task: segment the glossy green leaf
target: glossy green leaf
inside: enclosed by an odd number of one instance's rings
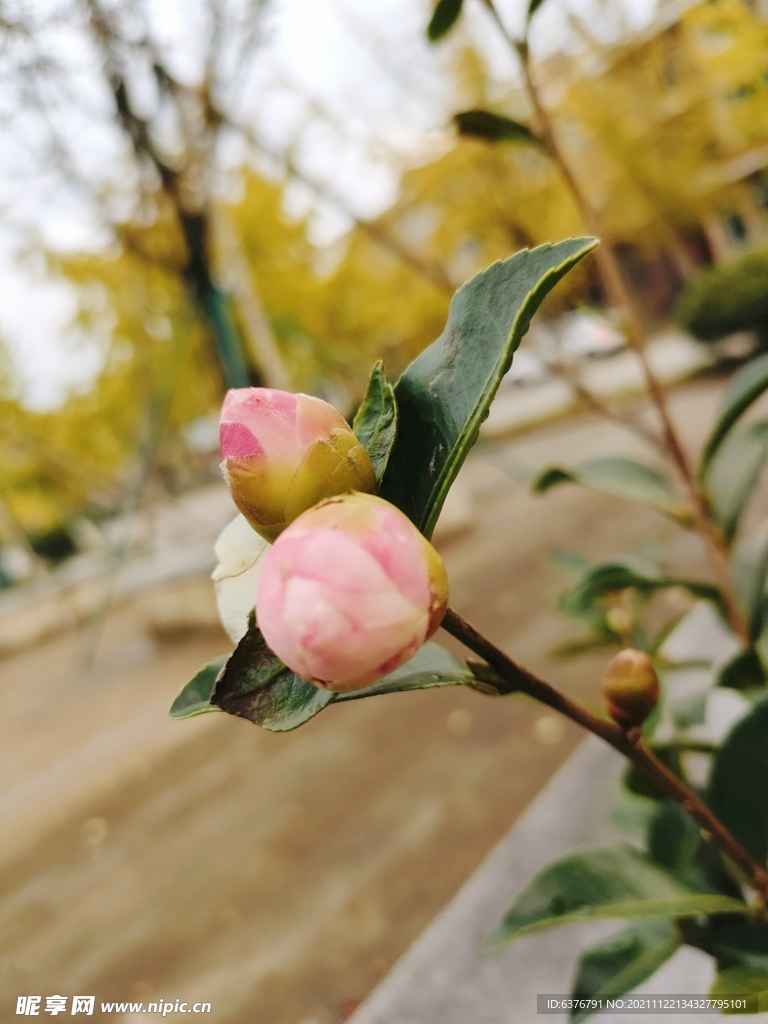
[[[715,585],[709,583],[670,576],[645,574],[631,566],[620,563],[609,563],[591,568],[573,588],[563,594],[559,601],[560,608],[569,614],[582,615],[588,612],[593,606],[595,601],[613,592],[631,588],[646,596],[650,596],[660,590],[676,587],[682,587],[698,598],[706,599],[720,606],[721,602],[719,591]]]
[[[285,666],[268,648],[258,627],[254,625],[247,632],[227,661],[216,682],[211,701],[224,711],[247,719],[271,731],[280,732],[290,731],[307,722],[335,698],[332,693],[298,676]]]
[[[383,371],[381,360],[373,366],[366,393],[354,419],[353,430],[356,436],[366,449],[373,464],[377,481],[380,483],[386,469],[395,439],[397,427],[397,410],[393,388]]]
[[[540,473],[533,483],[532,488],[536,493],[542,493],[561,483],[570,482],[579,483],[604,493],[630,501],[651,506],[688,525],[691,521],[690,511],[685,503],[676,493],[666,477],[655,469],[631,459],[618,457],[607,457],[588,460],[572,468],[551,467]]]
[[[185,685],[172,703],[169,713],[171,718],[179,720],[210,712],[217,712],[222,710],[209,702],[218,674],[227,660],[228,655],[222,655],[202,667]]]
[[[431,642],[424,644],[412,659],[398,669],[367,687],[343,693],[335,693],[313,684],[293,673],[267,647],[257,626],[252,625],[221,671],[211,699],[213,705],[200,710],[221,710],[247,719],[271,731],[280,732],[290,731],[304,724],[330,704],[404,691],[459,685],[476,685],[476,677],[466,665],[438,644]]]
[[[768,971],[744,967],[733,967],[719,971],[709,991],[709,996],[714,999],[723,999],[745,997],[746,1004],[744,1008],[731,1007],[722,1009],[722,1013],[730,1015],[763,1013],[768,1010]]]
[[[752,646],[737,653],[720,671],[718,679],[718,686],[740,690],[750,690],[766,686],[766,672],[756,651]]]
[[[435,42],[441,39],[453,28],[461,13],[464,0],[438,0],[427,29],[427,36],[430,41]]]
[[[710,500],[713,515],[728,540],[732,539],[737,530],[741,516],[756,486],[768,456],[768,421],[760,421],[739,432],[732,432],[725,439],[708,465],[703,481],[706,492]]]
[[[454,120],[460,135],[480,139],[491,142],[516,143],[524,143],[538,145],[542,144],[538,136],[524,124],[504,116],[498,115],[486,110],[475,109],[455,114]]]
[[[413,658],[394,672],[363,689],[337,694],[335,698],[337,702],[409,690],[472,684],[476,678],[466,665],[441,646],[431,641],[422,646]]]
[[[671,920],[645,920],[629,927],[584,953],[579,961],[572,996],[576,999],[584,1000],[617,998],[631,991],[648,978],[680,947],[681,943]],[[586,1020],[591,1014],[590,1010],[576,1009],[570,1014],[573,1021]]]
[[[768,388],[768,352],[755,358],[745,365],[731,380],[724,394],[717,421],[705,446],[701,462],[700,474],[703,479],[710,463],[733,426],[754,401]]]
[[[611,918],[646,918],[747,912],[746,904],[721,894],[697,891],[653,863],[632,847],[620,846],[581,851],[553,862],[543,869],[517,898],[491,940],[498,942],[561,924],[583,920]]]
[[[707,805],[759,863],[764,864],[768,855],[768,698],[756,705],[748,715],[736,724],[715,754],[706,796]]]
[[[428,538],[432,534],[449,489],[475,440],[503,377],[536,309],[556,283],[596,245],[595,240],[581,238],[524,250],[476,275],[453,296],[444,333],[412,362],[395,386],[399,420],[397,437],[382,484],[381,495],[403,510]]]

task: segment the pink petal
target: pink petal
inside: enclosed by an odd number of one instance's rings
[[[264,455],[264,449],[258,440],[244,424],[235,422],[222,422],[220,429],[220,446],[222,458]]]
[[[429,608],[431,601],[429,574],[420,539],[410,522],[395,509],[377,506],[375,510],[375,521],[373,527],[361,534],[360,541],[365,550],[379,563],[387,575],[410,602],[418,607]]]

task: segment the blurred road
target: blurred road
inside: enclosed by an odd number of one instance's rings
[[[116,608],[103,625],[95,661],[82,663],[95,627],[63,634],[0,664],[0,762],[4,783],[0,806],[0,1004],[10,1020],[17,995],[92,994],[100,1001],[209,1000],[216,1024],[333,1024],[344,1020],[508,828],[579,739],[576,731],[523,697],[495,701],[460,689],[376,698],[329,709],[298,732],[278,737],[223,714],[172,724],[165,711],[179,687],[201,663],[229,648],[223,634],[201,622],[184,638],[149,628],[144,601]],[[456,607],[514,654],[582,700],[595,704],[602,656],[557,663],[546,652],[579,628],[551,609],[567,578],[547,557],[556,546],[595,556],[637,549],[650,538],[667,543],[674,561],[694,571],[700,556],[697,542],[654,513],[570,486],[538,499],[527,493],[526,474],[552,461],[573,462],[591,455],[641,451],[623,428],[585,416],[474,454],[463,471],[463,486],[476,507],[474,527],[442,543]],[[692,445],[700,443],[719,394],[718,383],[698,383],[675,393],[674,413]],[[101,1018],[150,1021],[146,1013]]]

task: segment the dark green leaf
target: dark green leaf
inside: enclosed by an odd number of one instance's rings
[[[427,29],[427,36],[430,41],[435,42],[444,37],[453,27],[460,16],[464,0],[438,0],[431,19]]]
[[[746,410],[768,387],[768,352],[752,360],[731,379],[723,398],[718,419],[704,449],[701,462],[700,474],[703,479],[710,463],[732,427]]]
[[[696,888],[704,887],[704,877],[697,863],[697,858],[702,842],[700,829],[687,813],[676,803],[665,800],[658,807],[649,823],[647,840],[648,846],[648,854],[652,861],[671,871]]]
[[[216,712],[221,710],[209,702],[217,676],[227,659],[227,655],[222,655],[202,667],[185,685],[172,703],[169,713],[172,719],[184,719],[208,712]]]
[[[659,801],[666,799],[667,795],[666,791],[654,777],[644,771],[634,763],[629,763],[624,773],[623,780],[624,786],[633,794]],[[679,749],[672,745],[662,746],[654,746],[654,752],[666,767],[676,775],[681,776],[682,772]]]
[[[353,432],[366,449],[372,461],[378,483],[384,474],[394,442],[397,428],[397,411],[393,387],[384,374],[381,360],[373,366],[366,393],[353,422]]]
[[[493,142],[541,144],[539,137],[524,124],[504,116],[498,115],[486,110],[478,109],[455,114],[454,120],[461,135]]]
[[[247,719],[271,731],[280,732],[290,731],[305,723],[334,699],[334,694],[294,674],[268,648],[258,627],[252,625],[222,669],[216,682],[211,701],[224,711]]]
[[[724,1014],[751,1014],[762,1013],[768,1010],[768,971],[744,967],[732,967],[719,972],[709,991],[709,996],[714,999],[730,997],[746,997],[746,1008],[722,1009]]]
[[[688,525],[691,521],[691,514],[685,502],[677,495],[667,479],[655,469],[631,459],[616,457],[607,457],[588,460],[570,469],[557,466],[544,470],[535,480],[531,488],[538,493],[542,493],[561,483],[568,482],[579,483],[597,490],[626,500],[649,505]]]
[[[631,588],[646,596],[651,596],[657,591],[674,587],[682,587],[697,597],[711,601],[720,607],[721,601],[718,589],[715,585],[704,582],[660,575],[656,576],[642,573],[630,566],[619,563],[608,563],[588,570],[576,586],[563,594],[559,602],[561,609],[567,613],[579,616],[586,614],[593,608],[595,601],[613,592]]]
[[[503,262],[497,262],[464,285],[453,297],[444,333],[409,366],[395,387],[400,426],[380,494],[403,510],[427,537],[431,535],[450,487],[472,445],[516,349],[541,301],[560,279],[594,247],[596,241],[582,238],[522,251]]]
[[[605,918],[643,918],[748,912],[746,904],[725,895],[698,891],[652,863],[632,847],[620,846],[584,851],[562,858],[546,866],[517,898],[492,939],[498,942],[567,922]]]
[[[768,973],[768,924],[748,917],[736,919],[718,917],[709,920],[702,935],[703,940],[702,947],[711,955],[715,957],[721,970],[732,967],[747,967],[760,972]]]
[[[706,797],[709,807],[760,864],[765,864],[768,853],[768,698],[757,704],[748,715],[735,725],[715,755]]]
[[[741,431],[729,434],[708,465],[703,482],[710,501],[714,517],[729,540],[735,535],[743,511],[759,479],[768,454],[768,421],[760,421]]]
[[[330,704],[403,691],[458,685],[476,685],[475,676],[463,663],[438,644],[431,642],[425,643],[411,660],[387,676],[364,688],[343,693],[335,693],[313,684],[291,672],[266,646],[258,627],[253,624],[221,671],[211,700],[215,705],[205,710],[223,710],[247,719],[271,731],[284,732],[301,726]]]
[[[751,647],[737,653],[721,670],[718,679],[718,686],[741,690],[749,690],[764,687],[766,683],[766,675],[761,661],[755,649]]]
[[[766,585],[768,581],[768,535],[761,537],[749,536],[740,541],[732,553],[731,562],[731,573],[740,602],[748,621],[751,641],[755,642],[760,635],[764,624],[765,599]]]
[[[572,994],[574,998],[583,1000],[616,998],[631,991],[648,978],[680,947],[681,943],[671,920],[649,920],[633,925],[584,953],[579,962]],[[576,1010],[571,1012],[571,1019],[577,1021],[584,1020],[591,1015],[590,1010]]]
[[[362,689],[336,694],[336,701],[352,700],[377,695],[417,689],[423,689],[473,683],[475,678],[473,674],[462,662],[436,643],[429,642],[424,644],[412,659],[389,675]]]
[[[530,0],[527,11],[527,18],[529,21],[541,6],[545,0]]]

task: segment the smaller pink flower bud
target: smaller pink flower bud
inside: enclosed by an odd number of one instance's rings
[[[260,578],[256,608],[258,624],[269,647],[296,673],[331,690],[340,692],[362,688],[408,661],[439,626],[448,604],[448,579],[440,556],[403,513],[379,497],[356,493],[329,499],[302,515],[282,533],[265,558]]]
[[[640,726],[656,707],[660,693],[658,676],[650,659],[645,653],[634,649],[623,649],[607,665],[603,674],[603,693],[609,714],[615,722],[625,728]]]
[[[341,415],[329,404],[311,396],[261,388],[242,388],[228,391],[223,404],[220,427],[220,439],[223,472],[236,506],[253,528],[268,542],[272,542],[289,523],[321,500],[352,490],[372,493],[376,488],[375,472],[368,454]]]

